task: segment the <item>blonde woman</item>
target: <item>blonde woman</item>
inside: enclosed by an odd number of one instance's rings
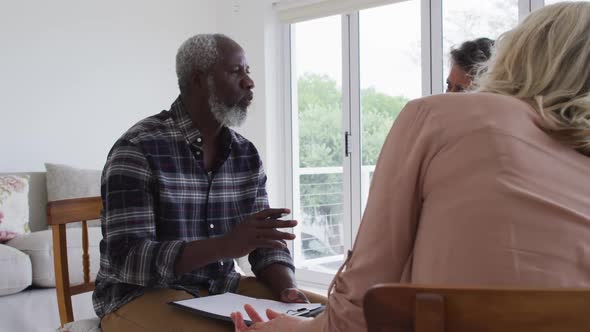
[[[272,320],[263,324],[257,312],[247,309],[256,324],[247,328],[238,313],[233,316],[237,331],[366,331],[362,308],[362,298],[368,288],[378,283],[393,282],[466,286],[533,287],[590,287],[590,3],[562,3],[545,7],[533,13],[517,27],[501,36],[487,71],[479,81],[477,93],[436,95],[410,102],[395,122],[384,145],[377,164],[365,214],[351,256],[340,273],[335,276],[326,311],[315,319],[302,319],[268,313]]]

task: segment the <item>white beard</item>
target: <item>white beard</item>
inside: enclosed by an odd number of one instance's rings
[[[217,121],[222,125],[230,127],[240,126],[245,121],[247,114],[247,108],[243,108],[237,105],[228,106],[221,102],[216,93],[212,75],[207,78],[208,89],[209,91],[209,98],[208,102],[211,112]]]

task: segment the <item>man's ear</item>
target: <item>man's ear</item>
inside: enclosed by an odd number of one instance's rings
[[[207,74],[202,71],[196,70],[194,72],[191,77],[191,81],[194,86],[199,88],[200,89],[207,89]]]

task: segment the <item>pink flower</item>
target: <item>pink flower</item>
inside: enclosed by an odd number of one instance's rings
[[[0,231],[0,243],[2,243],[12,239],[16,237],[17,234],[15,232],[7,231]]]
[[[25,186],[25,184],[21,179],[11,176],[6,176],[8,177],[0,178],[0,185],[3,185],[10,188],[14,191],[18,192],[22,191]]]

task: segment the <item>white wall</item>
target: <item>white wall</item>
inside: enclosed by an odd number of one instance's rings
[[[139,120],[167,108],[177,95],[174,61],[176,50],[182,41],[193,34],[216,31],[217,0],[111,0],[91,1],[69,0],[0,0],[0,172],[44,170],[43,162],[54,162],[89,168],[102,168],[108,151],[114,142],[126,129]]]
[[[63,0],[48,1],[38,0],[0,1],[0,172],[25,171],[44,171],[44,162],[63,163],[85,168],[102,168],[109,150],[117,138],[135,122],[169,107],[178,92],[174,68],[174,56],[181,42],[195,33],[222,32],[235,39],[245,49],[256,85],[255,96],[246,124],[236,129],[257,146],[267,170],[269,196],[274,206],[285,206],[285,165],[282,152],[284,140],[281,72],[283,68],[280,37],[281,27],[272,8],[272,0],[112,0],[95,1]]]

